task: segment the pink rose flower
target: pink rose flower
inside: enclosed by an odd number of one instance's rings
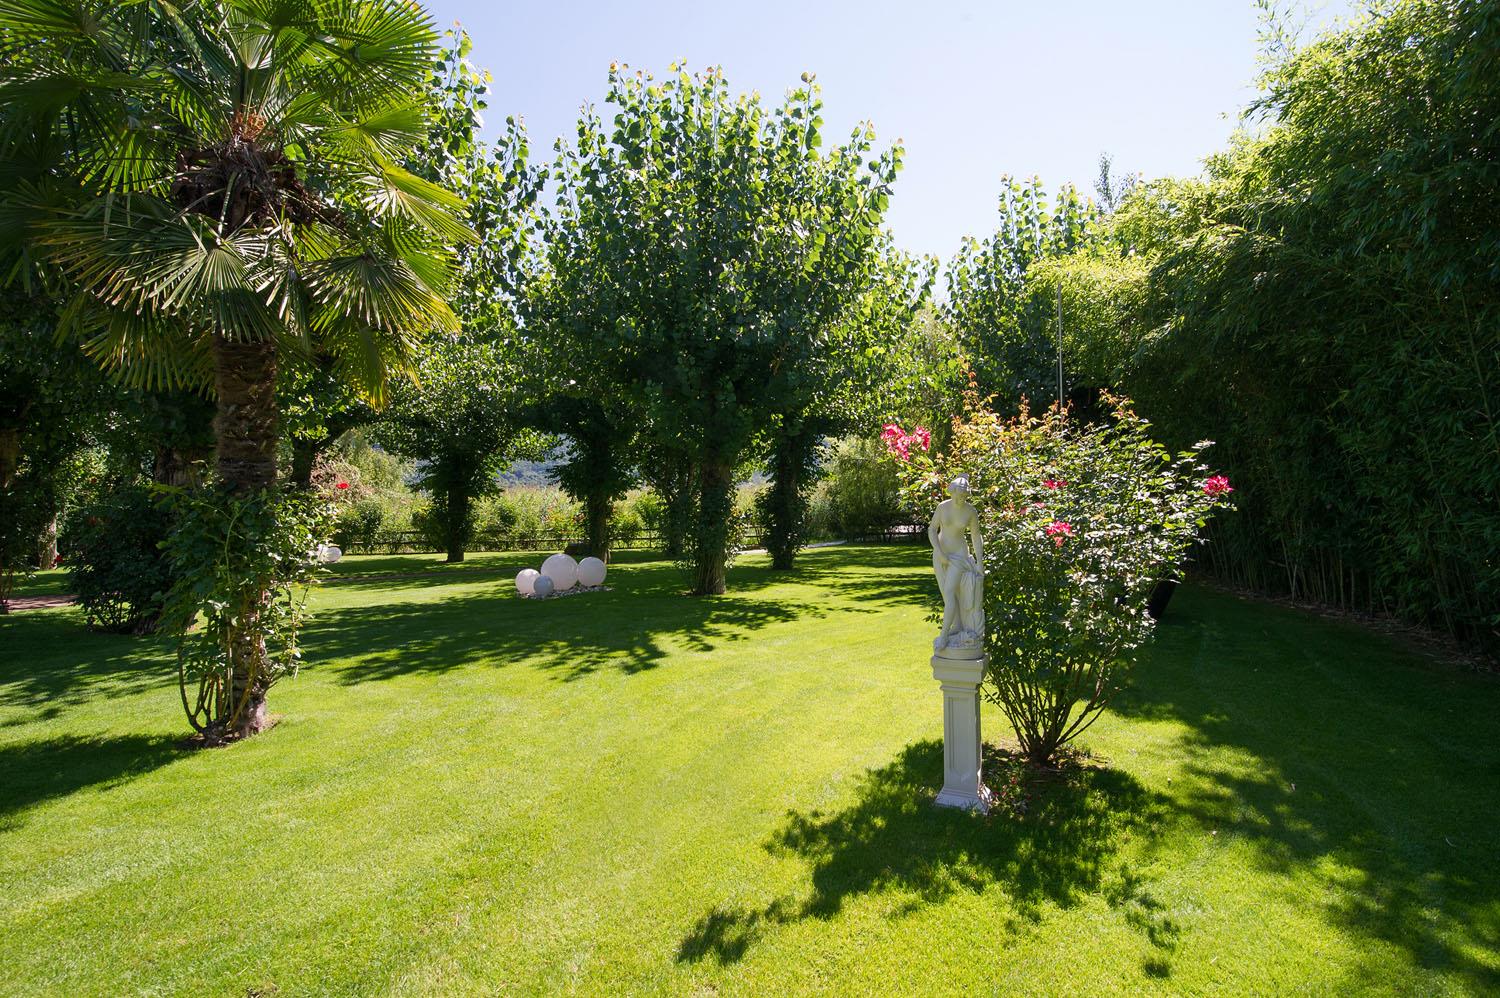
[[[1074,528],[1067,521],[1055,520],[1044,528],[1046,535],[1052,538],[1056,547],[1060,548],[1067,538],[1076,536]]]
[[[1222,475],[1216,475],[1207,479],[1202,486],[1202,491],[1213,498],[1229,494],[1234,491],[1227,477]]]

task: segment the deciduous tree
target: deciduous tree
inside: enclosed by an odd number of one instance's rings
[[[860,292],[900,160],[900,147],[875,155],[873,129],[863,124],[839,148],[823,153],[821,98],[809,75],[779,105],[767,106],[758,95],[734,95],[718,69],[695,74],[675,65],[662,80],[615,65],[610,72],[608,101],[616,110],[609,127],[592,108],[581,117],[576,142],[563,148],[558,162],[559,224],[578,230],[603,290],[598,297],[611,320],[596,322],[599,362],[610,366],[612,383],[632,394],[656,449],[670,450],[691,470],[697,510],[688,551],[696,594],[724,591],[736,470],[755,440],[801,391],[832,323]]]

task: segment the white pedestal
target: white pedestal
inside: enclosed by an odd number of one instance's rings
[[[931,661],[932,674],[941,684],[943,697],[944,737],[944,786],[934,802],[940,806],[956,807],[988,812],[988,804],[981,790],[981,744],[979,686],[985,674],[986,658],[956,659],[934,655]]]

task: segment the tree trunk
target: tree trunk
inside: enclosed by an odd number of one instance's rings
[[[716,595],[724,593],[726,588],[726,570],[730,541],[730,531],[734,499],[734,483],[731,463],[713,459],[699,467],[699,507],[692,538],[694,578],[693,595]]]
[[[610,525],[614,503],[609,496],[596,493],[586,496],[587,544],[591,555],[607,562],[609,559],[612,540]]]
[[[21,427],[0,427],[0,489],[10,488],[19,466],[21,439]]]
[[[38,554],[38,567],[43,570],[51,568],[56,563],[58,552],[58,517],[55,513],[44,530],[40,540]]]
[[[659,523],[663,552],[667,558],[675,560],[683,557],[687,550],[687,545],[696,503],[696,496],[692,487],[693,477],[691,465],[679,458],[665,454],[657,454],[648,459],[642,475],[662,503],[662,515]]]
[[[162,447],[157,451],[153,463],[152,479],[155,483],[172,486],[197,486],[200,482],[199,463],[203,456],[172,447]]]
[[[289,478],[289,483],[296,488],[309,491],[312,486],[312,476],[317,457],[322,448],[320,441],[299,438],[292,441],[292,460]]]
[[[364,420],[351,411],[329,415],[324,419],[326,434],[316,439],[297,438],[292,440],[292,462],[289,481],[295,487],[305,490],[311,489],[313,475],[318,457],[335,443],[347,432],[360,425]]]
[[[444,528],[446,552],[446,562],[451,563],[461,563],[465,561],[468,538],[468,522],[471,500],[467,492],[457,488],[449,490],[446,503]]]
[[[237,493],[272,488],[276,479],[277,413],[275,390],[277,370],[276,346],[272,341],[240,342],[216,336],[214,342],[215,376],[217,407],[214,421],[218,474],[225,487]]]
[[[782,435],[776,440],[772,456],[772,482],[759,504],[762,517],[763,542],[771,556],[773,568],[784,570],[793,568],[796,556],[805,543],[808,502],[806,484],[812,467],[817,438],[812,432],[801,431]]]
[[[218,402],[214,422],[217,470],[222,485],[233,493],[249,493],[274,487],[276,478],[277,420],[276,387],[277,361],[275,341],[240,342],[214,336],[215,384]],[[266,698],[270,677],[265,641],[259,626],[260,610],[270,595],[264,589],[251,595],[238,617],[241,623],[228,635],[228,650],[231,662],[230,715],[222,720],[227,724],[226,737],[241,737],[256,734],[268,725]]]

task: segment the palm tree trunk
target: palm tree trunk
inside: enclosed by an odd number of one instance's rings
[[[277,355],[274,341],[241,342],[215,335],[214,354],[217,406],[214,422],[217,470],[222,486],[233,493],[246,493],[273,488],[276,480],[277,418],[276,395]],[[221,719],[227,726],[226,737],[240,737],[256,734],[269,724],[266,701],[270,678],[265,639],[259,628],[260,611],[269,597],[268,584],[251,593],[228,640],[231,665],[229,715]]]
[[[238,342],[217,335],[214,340],[215,380],[217,407],[214,423],[217,452],[217,469],[222,484],[231,491],[244,492],[270,488],[276,483],[277,415],[275,391],[277,368],[276,346],[273,341]]]

